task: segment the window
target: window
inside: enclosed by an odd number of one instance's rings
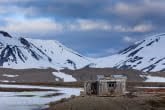
[[[116,87],[116,82],[108,82],[108,86],[111,87]]]

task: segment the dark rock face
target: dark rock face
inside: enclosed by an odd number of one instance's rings
[[[0,54],[0,66],[4,66],[2,65],[6,62],[10,62],[8,61],[13,62],[17,64],[18,59],[20,59],[23,63],[24,61],[24,64],[27,59],[24,54],[19,47],[15,46],[11,46],[7,45],[2,51]],[[36,59],[36,60],[40,60],[42,57],[38,54],[32,50],[30,49],[27,50],[32,54],[30,55]]]
[[[76,69],[76,65],[72,60],[68,59],[67,62],[69,64],[73,65],[74,69]]]
[[[140,48],[130,53],[128,56],[129,57],[136,55],[139,51],[143,49],[143,47]]]
[[[12,53],[16,50],[14,48],[16,47],[10,47],[8,44],[2,51],[0,55],[0,66],[3,66],[3,63],[8,61],[9,60],[13,62],[18,63],[16,61],[16,57],[14,53]],[[11,59],[8,58],[11,57]],[[14,50],[14,51],[13,52],[13,50]]]
[[[0,66],[1,66],[5,65],[3,64],[7,62],[12,62],[16,64],[18,63],[18,60],[23,62],[23,63],[27,62],[25,61],[29,59],[26,57],[28,56],[24,53],[25,51],[29,53],[27,54],[31,55],[29,56],[28,57],[32,57],[37,60],[38,60],[38,61],[42,59],[47,58],[49,62],[51,62],[51,58],[48,57],[43,51],[39,49],[31,43],[25,39],[23,38],[19,38],[18,40],[22,45],[23,43],[23,46],[19,46],[12,44],[4,45],[2,41],[2,43],[0,43],[1,47],[0,48],[2,50],[0,54]],[[8,37],[9,37],[11,36],[7,33],[2,31],[0,33]],[[8,65],[10,65],[9,63]]]
[[[136,44],[132,45],[125,49],[119,52],[119,54],[125,54],[131,51],[132,50],[136,49],[138,46],[145,42],[145,40],[142,41]]]
[[[0,31],[0,35],[1,34],[5,37],[13,38],[12,37],[12,36],[6,32],[4,31]]]
[[[152,70],[157,66],[153,64],[149,66],[142,69],[142,71],[150,72]]]
[[[20,42],[24,45],[29,48],[30,47],[30,43],[25,39],[24,38],[20,38]]]

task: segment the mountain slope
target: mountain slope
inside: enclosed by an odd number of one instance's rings
[[[85,57],[70,49],[66,47],[57,41],[51,40],[40,40],[18,37],[20,38],[14,37],[7,33],[8,32],[0,31],[0,67],[9,68],[19,69],[32,68],[49,68],[49,67],[57,69],[63,68],[74,69],[79,69],[85,67],[90,67],[101,68],[110,67],[126,69],[134,69],[141,70],[145,72],[156,71],[165,71],[165,53],[164,49],[165,45],[165,34],[161,34],[152,36],[149,37],[144,40],[137,42],[136,43],[114,55],[102,58],[96,59],[92,59]]]
[[[81,68],[89,64],[90,63],[90,59],[87,59],[89,58],[83,56],[76,52],[66,47],[57,41],[51,40],[40,40],[28,39],[28,41],[32,42],[34,44],[40,49],[44,51],[52,60],[53,61],[58,64],[60,64],[60,67],[67,67],[71,69],[76,69]]]
[[[52,40],[40,40],[24,38],[20,37],[20,38],[13,37],[6,32],[2,31],[0,31],[0,67],[13,68],[19,69],[30,68],[46,68],[50,67],[58,69],[61,68],[65,68],[74,69],[81,68],[89,64],[91,62],[86,57],[82,56],[74,51],[67,48],[63,45],[56,41]]]
[[[144,40],[137,42],[136,43],[114,55],[108,57],[100,58],[95,62],[96,66],[94,67],[99,67],[103,68],[108,67],[112,67],[125,69],[129,69],[131,68],[144,71],[146,72],[153,71],[165,71],[165,50],[164,52],[165,44],[165,34],[159,34],[157,35],[151,36],[147,38]]]

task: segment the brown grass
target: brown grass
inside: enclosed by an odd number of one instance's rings
[[[131,97],[131,98],[126,96],[122,97],[103,97],[91,96],[79,97],[67,99],[63,99],[57,102],[53,103],[51,103],[49,108],[46,110],[164,110],[165,108],[165,100],[159,97],[152,95],[142,95],[144,96]]]

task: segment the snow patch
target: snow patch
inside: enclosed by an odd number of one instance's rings
[[[6,80],[0,80],[0,82],[8,83],[10,81]]]
[[[73,77],[71,76],[73,75],[69,75],[62,72],[53,72],[52,74],[56,76],[56,77],[60,77],[59,78],[64,80],[64,82],[73,82],[78,81]]]
[[[0,80],[0,82],[7,83],[11,82],[12,83],[17,81],[13,81],[5,80]]]
[[[147,80],[144,82],[165,82],[165,77],[161,77],[153,76],[146,76]]]
[[[17,77],[20,75],[15,75],[7,74],[3,74],[3,76],[12,78]]]

